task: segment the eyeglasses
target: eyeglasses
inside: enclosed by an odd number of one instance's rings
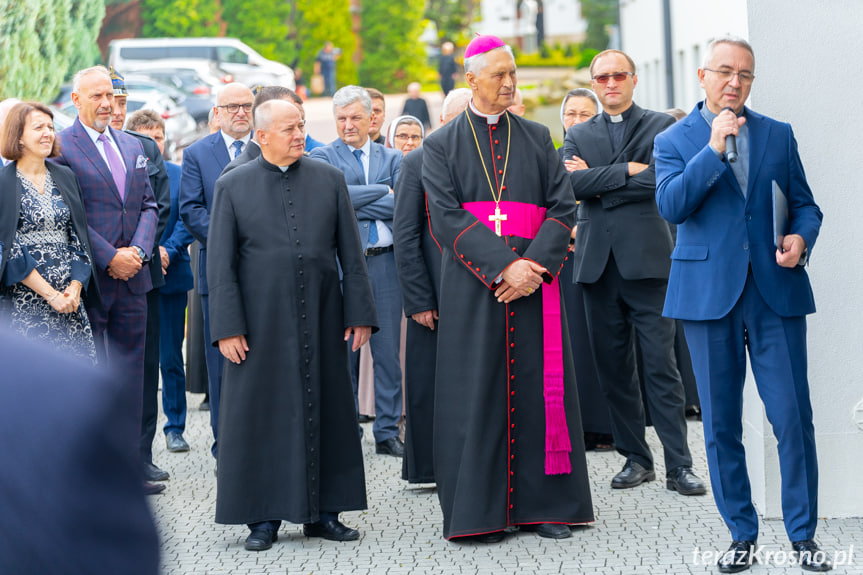
[[[717,74],[722,81],[729,82],[736,75],[740,83],[744,85],[752,84],[755,78],[753,73],[746,71],[735,71],[728,69],[719,70],[707,68],[702,68],[706,71],[709,71]]]
[[[402,133],[400,134],[395,134],[394,138],[397,140],[402,141],[410,140],[412,142],[417,143],[422,140],[422,135],[411,135]]]
[[[217,106],[218,108],[222,108],[227,110],[230,114],[236,114],[241,107],[245,113],[251,112],[253,105],[252,103],[247,103],[241,104],[231,103],[233,104],[221,105]]]
[[[612,74],[605,74],[592,76],[592,80],[593,80],[600,84],[607,84],[610,79],[614,79],[615,82],[621,82],[625,81],[628,76],[634,76],[634,74],[630,72],[620,72]]]

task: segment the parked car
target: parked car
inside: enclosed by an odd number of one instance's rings
[[[167,95],[179,105],[186,108],[199,126],[205,127],[208,121],[209,112],[215,104],[213,97],[209,95],[197,95],[188,93],[181,89],[153,77],[148,74],[126,73],[124,80],[127,90],[138,92],[153,91]]]
[[[54,116],[54,125],[55,133],[59,132],[67,128],[72,126],[77,116],[77,114],[70,115],[70,114],[53,105],[51,105]]]
[[[184,107],[179,105],[169,96],[153,91],[146,90],[140,91],[130,89],[127,101],[127,113],[131,114],[139,109],[149,109],[159,113],[165,123],[166,137],[164,157],[170,160],[174,159],[176,150],[186,147],[195,141],[202,135],[195,120]]]
[[[147,75],[176,87],[187,93],[191,93],[201,96],[209,95],[215,97],[224,85],[233,81],[233,76],[217,66],[215,62],[193,59],[166,59],[150,61],[132,61],[132,67],[123,73],[138,73]]]
[[[117,70],[129,70],[134,68],[136,62],[170,59],[194,59],[215,62],[220,68],[233,75],[234,79],[247,85],[279,85],[294,89],[295,83],[293,71],[287,66],[265,58],[241,41],[233,38],[171,38],[125,39],[115,40],[110,43],[108,61]]]

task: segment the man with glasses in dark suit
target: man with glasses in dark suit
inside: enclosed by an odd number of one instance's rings
[[[568,166],[572,187],[580,204],[574,252],[574,280],[583,285],[589,332],[599,379],[610,409],[613,436],[618,452],[627,458],[623,469],[612,479],[611,488],[631,488],[655,479],[653,456],[645,438],[645,411],[635,366],[633,331],[638,339],[643,358],[646,400],[655,429],[664,447],[667,487],[684,495],[701,495],[707,491],[702,481],[692,472],[692,459],[687,443],[684,390],[673,353],[674,321],[661,315],[668,277],[672,244],[669,226],[659,215],[654,198],[655,180],[652,154],[654,137],[675,121],[670,115],[642,109],[632,101],[637,81],[634,61],[623,52],[608,49],[594,57],[590,67],[592,87],[602,105],[604,112],[570,128],[565,138],[564,159],[574,162]]]
[[[200,140],[184,151],[179,198],[180,215],[187,229],[200,243],[198,258],[198,290],[201,296],[204,325],[205,354],[209,381],[210,416],[214,439],[212,450],[213,456],[217,457],[219,405],[223,361],[219,350],[210,345],[209,320],[210,315],[206,266],[206,247],[215,183],[229,162],[240,155],[248,144],[252,135],[252,109],[254,97],[250,89],[242,84],[235,83],[225,86],[219,94],[214,114],[220,125],[220,130]]]

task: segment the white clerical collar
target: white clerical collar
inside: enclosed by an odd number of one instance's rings
[[[623,114],[620,114],[616,115],[609,115],[609,121],[612,123],[619,123],[624,121],[624,119]]]
[[[506,113],[506,109],[504,112],[495,115],[485,114],[481,112],[475,107],[472,98],[469,103],[470,108],[472,112],[481,117],[486,119],[488,124],[497,124],[502,115]]]

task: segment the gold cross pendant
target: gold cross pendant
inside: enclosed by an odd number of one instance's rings
[[[495,232],[497,236],[502,236],[501,227],[501,222],[507,220],[507,215],[501,214],[499,206],[495,206],[495,214],[488,217],[489,221],[493,221],[495,224]]]

